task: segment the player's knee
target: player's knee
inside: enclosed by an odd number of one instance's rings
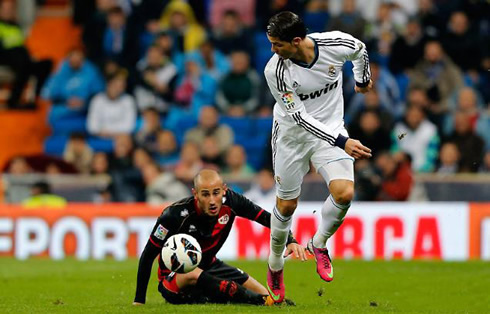
[[[289,200],[284,200],[278,199],[277,203],[277,207],[280,213],[285,216],[289,216],[293,215],[295,210],[297,207],[297,199]]]
[[[354,187],[352,186],[348,186],[346,187],[340,191],[336,192],[333,196],[336,203],[344,205],[349,203],[353,200],[354,196]]]

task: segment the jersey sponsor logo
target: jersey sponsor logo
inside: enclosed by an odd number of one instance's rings
[[[229,216],[230,215],[226,214],[224,215],[218,219],[219,224],[227,224],[227,223],[229,220]]]
[[[332,65],[330,65],[329,68],[328,75],[332,77],[336,76],[336,72],[337,74],[335,67]]]
[[[182,216],[180,217],[185,217],[189,215],[189,213],[187,209],[183,209],[180,214]]]
[[[303,101],[310,99],[314,99],[323,95],[324,95],[333,89],[338,87],[338,80],[334,82],[335,83],[325,85],[325,88],[318,90],[312,92],[308,94],[299,94],[300,99]]]
[[[287,92],[283,94],[282,95],[282,100],[285,105],[287,110],[295,109],[294,108],[295,105],[294,100],[293,93],[291,92]]]
[[[159,224],[153,235],[157,238],[161,240],[164,240],[168,232],[169,231],[165,228],[160,224]]]

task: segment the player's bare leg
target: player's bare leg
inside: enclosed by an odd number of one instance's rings
[[[326,281],[329,282],[333,280],[333,266],[326,245],[327,240],[335,233],[342,223],[353,198],[354,192],[354,182],[349,180],[332,180],[329,185],[330,195],[322,206],[322,212],[321,210],[322,220],[320,226],[313,238],[308,242],[308,249],[314,254],[317,264],[317,271],[321,278]]]
[[[287,200],[276,198],[276,205],[271,216],[271,233],[270,252],[268,262],[269,267],[267,276],[267,280],[269,293],[275,303],[280,303],[284,300],[285,294],[285,290],[283,278],[284,259],[283,254],[286,244],[292,221],[292,216],[297,206],[298,198]]]

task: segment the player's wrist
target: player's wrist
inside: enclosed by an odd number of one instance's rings
[[[367,81],[363,83],[355,81],[357,82],[355,82],[356,86],[360,88],[364,88],[368,86],[370,82],[370,80]]]
[[[342,149],[346,149],[345,148],[346,143],[349,138],[350,137],[346,137],[340,134],[339,134],[335,141],[334,145]]]

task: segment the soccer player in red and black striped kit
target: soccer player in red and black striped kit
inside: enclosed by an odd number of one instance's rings
[[[270,214],[241,195],[228,189],[219,174],[215,170],[203,169],[194,180],[193,196],[174,203],[164,210],[158,219],[152,231],[148,242],[140,258],[138,270],[136,294],[133,305],[145,304],[147,288],[153,262],[160,253],[161,249],[167,238],[175,234],[182,233],[188,234],[196,238],[202,248],[202,259],[197,269],[185,274],[173,273],[165,267],[161,258],[158,258],[159,264],[158,274],[159,282],[158,289],[167,302],[174,304],[186,304],[211,302],[216,303],[240,303],[262,305],[270,305],[274,304],[266,288],[248,274],[217,259],[216,255],[226,240],[232,227],[235,217],[240,216],[257,222],[270,229]],[[290,232],[285,255],[293,254],[302,260],[306,260],[305,248],[298,244]]]

